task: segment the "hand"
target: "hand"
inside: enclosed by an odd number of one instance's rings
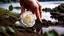
[[[22,14],[27,10],[31,11],[32,13],[36,15],[37,19],[41,22],[43,21],[41,19],[42,15],[42,11],[41,6],[37,0],[20,0],[20,5],[22,6],[21,10],[21,14]]]

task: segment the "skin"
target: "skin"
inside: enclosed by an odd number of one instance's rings
[[[41,19],[42,15],[42,11],[41,6],[37,0],[20,0],[20,5],[22,6],[21,11],[21,15],[26,11],[30,11],[34,14],[36,15],[37,19],[41,22],[43,21]]]

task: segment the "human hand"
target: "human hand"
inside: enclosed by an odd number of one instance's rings
[[[42,11],[41,6],[37,0],[20,0],[20,5],[22,6],[21,10],[21,14],[22,14],[27,10],[31,11],[32,13],[36,15],[37,19],[41,22],[43,21],[41,19],[42,15]]]

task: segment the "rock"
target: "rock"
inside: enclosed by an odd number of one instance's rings
[[[51,15],[60,15],[60,13],[56,12],[50,12]]]
[[[46,8],[42,9],[42,11],[48,12],[53,11],[49,8]]]

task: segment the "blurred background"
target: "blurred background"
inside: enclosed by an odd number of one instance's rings
[[[47,32],[52,29],[54,29],[59,33],[57,34],[61,34],[64,33],[64,0],[38,0],[42,6],[42,19],[45,19],[45,22],[44,24],[47,24],[42,26],[47,26],[48,24],[46,21],[53,23],[51,24],[52,26],[52,24],[56,26],[43,27],[42,30],[43,28],[43,33],[46,32]],[[17,13],[20,14],[21,10],[20,11],[21,7],[19,3],[19,0],[0,0],[0,11],[0,15],[2,12],[6,12],[4,10],[5,9],[13,13]],[[3,10],[1,10],[2,9],[3,7]],[[11,9],[11,10],[10,11],[10,9]],[[52,12],[53,12],[53,13],[52,14]],[[60,26],[57,26],[58,25]]]

